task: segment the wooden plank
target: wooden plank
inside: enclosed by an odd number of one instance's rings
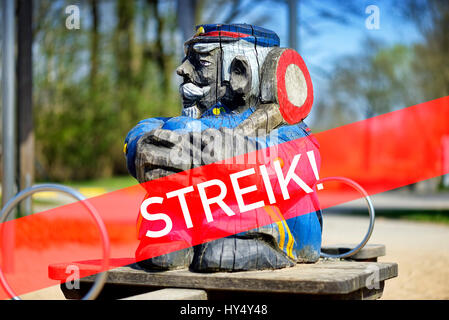
[[[367,289],[366,287],[350,293],[344,294],[300,294],[284,293],[262,292],[232,291],[223,291],[213,290],[207,291],[208,296],[208,300],[216,301],[225,300],[231,298],[238,301],[259,301],[263,300],[288,302],[308,300],[374,300],[379,299],[382,295],[384,287],[384,281],[380,281],[378,288]]]
[[[121,300],[207,300],[207,293],[203,290],[192,289],[188,289],[166,288],[168,289],[163,289],[128,297]]]
[[[368,277],[372,276],[374,272],[378,272],[378,280],[383,281],[397,276],[397,263],[384,263],[330,260],[321,260],[314,264],[299,264],[293,267],[277,270],[272,270],[226,273],[194,273],[185,269],[162,272],[150,272],[144,271],[134,264],[130,266],[113,269],[108,274],[108,284],[112,284],[178,288],[191,288],[209,290],[228,290],[232,291],[269,292],[301,294],[347,294],[366,287]],[[65,264],[50,266],[49,274],[51,278],[64,281],[65,277],[61,277],[65,271]],[[93,282],[96,276],[89,276],[81,280],[85,282]],[[81,269],[86,268],[84,264]]]
[[[367,244],[357,253],[348,259],[361,261],[366,260],[376,259],[381,256],[385,256],[386,252],[385,245],[379,244]],[[357,245],[355,244],[339,244],[335,245],[328,245],[322,247],[322,252],[329,254],[341,254],[347,252],[352,249]]]

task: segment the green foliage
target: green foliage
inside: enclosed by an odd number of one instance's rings
[[[422,93],[419,89],[419,78],[413,67],[416,56],[413,48],[402,45],[397,45],[390,47],[386,47],[374,41],[367,41],[365,46],[366,51],[362,54],[340,58],[337,62],[325,96],[317,106],[321,126],[336,126],[363,118],[367,118],[422,102]]]
[[[90,180],[73,181],[67,182],[66,185],[70,187],[78,189],[83,188],[103,188],[108,192],[117,190],[136,185],[138,183],[132,176],[128,175],[122,176],[116,176],[108,178],[101,178],[93,180],[89,179]]]
[[[128,131],[142,119],[157,116],[174,116],[180,113],[180,103],[176,86],[173,82],[172,73],[160,71],[169,68],[174,71],[176,63],[176,55],[172,47],[164,48],[155,44],[167,44],[153,31],[153,37],[147,36],[148,30],[136,31],[135,22],[141,15],[158,16],[159,21],[164,21],[165,33],[174,23],[172,15],[163,15],[158,10],[157,2],[137,1],[119,1],[112,12],[117,18],[116,24],[107,29],[100,26],[110,25],[109,20],[101,23],[106,17],[98,7],[94,10],[94,6],[102,5],[105,11],[110,2],[91,1],[80,5],[81,15],[89,15],[90,19],[84,19],[80,30],[66,30],[65,25],[65,16],[60,14],[67,3],[60,1],[52,3],[42,1],[37,3],[38,21],[35,32],[34,77],[34,110],[36,137],[36,152],[38,164],[37,179],[56,181],[81,180],[127,173],[123,151],[123,142]],[[173,33],[169,31],[167,36],[174,37]]]
[[[181,105],[177,85],[174,81],[175,70],[181,59],[182,47],[177,33],[176,10],[177,0],[99,0],[79,1],[75,3],[80,9],[81,25],[79,30],[68,30],[65,26],[65,7],[74,3],[68,0],[34,0],[34,103],[37,167],[36,180],[66,181],[92,179],[127,173],[123,149],[123,142],[129,130],[140,120],[151,117],[180,115]],[[198,1],[195,10],[196,22],[201,23],[203,11],[213,14],[208,21],[216,14],[222,13],[224,7],[229,6],[225,1],[213,2]],[[233,2],[235,7],[228,19],[235,18],[246,11],[242,0]]]
[[[322,99],[315,105],[318,122],[316,128],[323,129],[338,126],[352,121],[359,120],[449,95],[449,65],[447,61],[449,46],[449,2],[434,0],[425,1],[419,0],[413,0],[403,4],[398,4],[398,8],[407,20],[414,23],[423,36],[423,42],[408,46],[402,45],[387,46],[373,39],[366,39],[363,52],[354,55],[341,57],[335,61],[335,68],[325,92],[321,94]]]

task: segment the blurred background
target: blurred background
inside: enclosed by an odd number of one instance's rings
[[[35,175],[37,180],[66,181],[108,177],[127,174],[122,149],[125,135],[139,120],[150,117],[178,115],[181,107],[178,91],[178,81],[175,69],[182,59],[184,41],[193,34],[195,24],[221,22],[225,23],[242,22],[258,25],[276,31],[280,37],[282,46],[295,48],[300,52],[309,68],[315,89],[315,105],[307,122],[316,132],[448,95],[449,89],[449,65],[446,60],[449,49],[449,5],[447,1],[355,1],[351,2],[300,0],[290,1],[258,0],[211,1],[203,0],[104,0],[66,1],[32,0],[32,101],[35,142]],[[79,21],[73,15],[70,5],[75,5],[79,12]],[[378,21],[371,21],[377,11]],[[374,12],[369,6],[375,4]]]
[[[15,127],[17,144],[12,156],[17,160],[15,190],[43,181],[59,182],[78,188],[88,197],[137,183],[127,173],[123,151],[123,141],[128,131],[140,120],[151,117],[180,115],[181,105],[178,92],[179,79],[174,71],[183,58],[183,42],[194,33],[194,25],[205,23],[248,23],[274,30],[281,38],[281,46],[295,48],[302,56],[310,71],[314,86],[315,100],[312,112],[306,122],[317,132],[449,95],[449,2],[444,0],[375,1],[253,0],[83,0],[18,0],[15,7],[16,45]],[[449,179],[446,175],[397,190],[391,195],[380,199],[380,216],[388,218],[386,229],[375,230],[374,239],[392,246],[404,240],[393,230],[400,230],[396,218],[433,223],[427,232],[414,225],[404,227],[406,235],[425,233],[441,236],[428,241],[428,247],[441,250],[428,254],[448,263],[449,226]],[[432,283],[440,286],[440,291],[430,288],[417,298],[449,298],[448,273],[444,271]],[[339,241],[338,235],[344,233],[331,218],[329,231],[335,226],[335,234],[330,237]],[[0,34],[3,42],[6,33],[4,15],[2,19]],[[386,260],[415,259],[408,255],[390,257]],[[2,161],[9,151],[2,143],[1,152]],[[45,197],[36,203],[44,209],[48,203]],[[355,223],[339,219],[343,227]],[[397,298],[397,293],[389,295],[387,282],[386,297]],[[406,243],[397,252],[412,248]],[[361,236],[356,234],[350,241],[358,242]],[[413,207],[407,199],[414,199],[418,205]],[[410,266],[413,278],[413,262],[407,261]],[[2,72],[7,65],[3,59]],[[393,233],[399,238],[388,238]]]

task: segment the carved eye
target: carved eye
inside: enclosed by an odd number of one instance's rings
[[[200,59],[200,63],[204,66],[210,66],[211,64],[212,63],[204,59]]]

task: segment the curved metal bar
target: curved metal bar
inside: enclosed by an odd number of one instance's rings
[[[62,192],[69,195],[82,203],[84,207],[88,210],[100,230],[103,247],[103,251],[102,270],[107,270],[109,265],[110,247],[109,237],[105,226],[101,218],[95,209],[86,199],[81,193],[69,187],[57,184],[38,184],[21,191],[7,202],[0,214],[0,224],[6,221],[11,213],[13,208],[19,204],[19,202],[37,192],[52,191]],[[100,293],[107,279],[107,271],[102,272],[97,274],[93,286],[81,300],[94,300]],[[22,300],[15,293],[9,285],[0,266],[0,283],[13,300]]]
[[[366,234],[362,241],[354,248],[344,253],[340,254],[329,254],[321,252],[321,257],[326,258],[347,258],[354,255],[360,251],[366,244],[370,238],[373,231],[375,219],[375,211],[371,200],[369,196],[363,188],[359,184],[352,180],[347,178],[341,177],[328,177],[320,180],[316,183],[323,183],[327,181],[338,181],[346,184],[353,187],[356,190],[365,198],[368,208],[370,220],[369,221],[369,226]]]

